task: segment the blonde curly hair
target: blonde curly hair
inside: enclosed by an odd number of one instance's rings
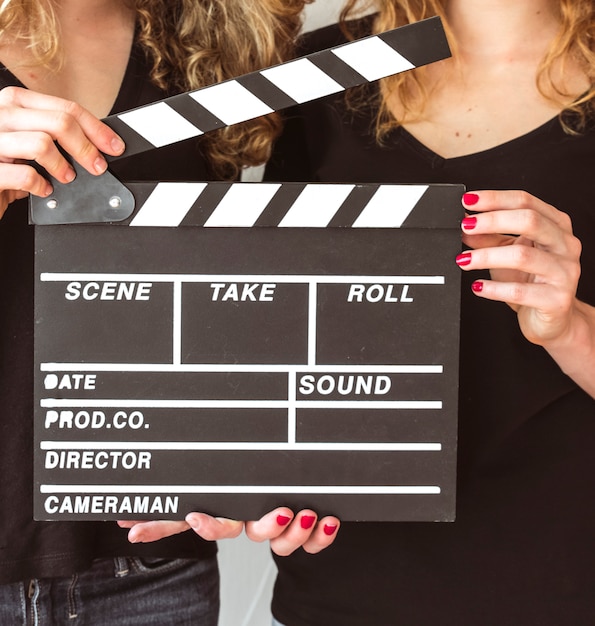
[[[560,29],[548,52],[541,62],[536,75],[536,83],[541,93],[547,98],[566,101],[571,94],[566,94],[553,76],[553,69],[556,63],[564,63],[571,59],[577,60],[590,81],[591,88],[577,100],[566,106],[561,116],[566,131],[572,134],[583,129],[588,116],[592,115],[595,92],[595,2],[591,0],[559,0]],[[445,15],[446,0],[347,0],[340,17],[342,29],[350,39],[370,33],[357,32],[358,26],[370,27],[364,23],[353,20],[361,14],[374,13],[373,32],[381,32],[434,16],[441,16],[451,48],[456,56],[456,45]],[[380,140],[404,119],[398,121],[388,109],[387,101],[391,93],[396,93],[403,108],[403,118],[414,117],[423,111],[428,95],[424,82],[424,67],[390,77],[381,81],[376,124],[376,136]],[[355,98],[350,101],[356,109],[363,104],[363,100]]]
[[[301,29],[301,15],[304,5],[313,0],[121,0],[136,12],[138,40],[146,52],[152,65],[151,79],[159,87],[171,94],[195,89],[279,63],[291,57],[294,42]],[[280,116],[272,115],[222,129],[204,136],[202,146],[212,171],[217,177],[231,179],[237,177],[242,167],[264,163],[269,156],[271,144],[281,130]],[[54,0],[1,0],[0,5],[0,35],[26,40],[28,46],[39,63],[48,67],[60,62],[60,31],[54,10]]]

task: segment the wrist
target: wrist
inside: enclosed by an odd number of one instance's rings
[[[576,300],[570,321],[564,332],[542,344],[544,348],[557,363],[564,373],[574,380],[591,394],[595,393],[595,309],[582,302]]]

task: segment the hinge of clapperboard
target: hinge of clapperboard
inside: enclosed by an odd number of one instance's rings
[[[189,139],[226,126],[239,123],[330,95],[449,57],[450,51],[440,18],[434,17],[389,31],[360,39],[268,68],[108,117],[103,121],[123,138],[127,150],[118,157],[107,157],[109,162]],[[346,199],[344,195],[353,191],[353,184],[336,199],[336,185],[287,183],[155,183],[147,195],[147,183],[125,184],[108,171],[99,176],[91,175],[74,162],[77,178],[65,186],[46,174],[55,189],[49,198],[30,197],[30,221],[34,224],[115,223],[136,226],[251,226],[257,224],[265,207],[276,197],[282,196],[289,205],[282,225],[291,226],[295,216],[317,198],[331,206]],[[328,210],[312,217],[311,225],[300,218],[299,225],[327,226],[330,218]],[[369,225],[397,226],[374,218]],[[280,215],[284,209],[277,207],[275,212]],[[281,186],[286,192],[279,195]]]

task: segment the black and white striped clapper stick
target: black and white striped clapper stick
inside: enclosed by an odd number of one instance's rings
[[[445,58],[450,54],[439,17],[420,22],[377,35],[361,39],[240,77],[173,97],[110,117],[105,120],[124,140],[127,147],[124,157],[188,139],[216,129],[238,123],[339,92]]]
[[[413,185],[270,183],[190,183],[162,182],[130,184],[136,198],[144,201],[131,219],[119,223],[136,227],[165,227],[194,226],[210,228],[222,227],[341,228],[456,228],[458,217],[456,213],[435,211],[434,206],[444,202],[445,193],[462,194],[458,186],[417,184]]]
[[[141,107],[108,117],[104,121],[122,137],[126,145],[126,151],[118,157],[108,157],[109,161],[130,156],[199,136],[208,132],[330,95],[449,57],[450,51],[440,19],[435,17],[379,34],[364,38],[210,86],[175,96]],[[78,179],[66,187],[53,180],[55,193],[48,199],[31,198],[32,221],[37,224],[120,221],[131,216],[137,203],[132,195],[109,171],[99,177],[90,176],[74,163]]]

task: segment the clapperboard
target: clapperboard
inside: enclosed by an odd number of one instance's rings
[[[213,183],[125,183],[108,172],[96,179],[78,168],[77,180],[68,186],[55,183],[52,198],[31,200],[31,221],[36,225],[35,424],[35,518],[49,520],[177,519],[194,510],[241,519],[255,519],[277,506],[307,507],[348,520],[453,520],[455,496],[460,273],[453,260],[460,249],[461,186],[449,185]],[[126,157],[445,58],[450,54],[439,19],[435,17],[105,119],[127,143]]]

